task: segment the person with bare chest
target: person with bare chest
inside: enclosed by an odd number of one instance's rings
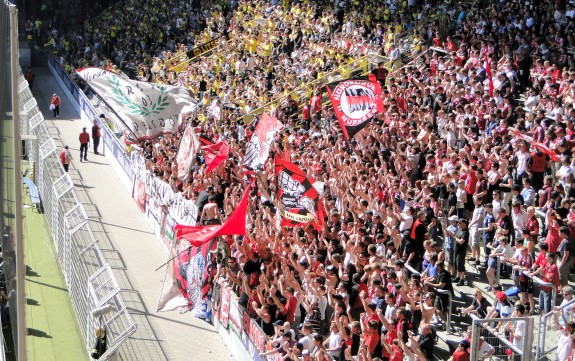
[[[218,206],[215,199],[215,195],[209,195],[208,202],[203,208],[200,220],[200,224],[206,225],[221,224],[220,216],[218,210]]]

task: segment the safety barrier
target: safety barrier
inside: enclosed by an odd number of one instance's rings
[[[44,122],[44,118],[24,78],[21,74],[17,82],[19,95],[23,137],[30,164],[35,168],[30,170],[42,198],[42,209],[46,215],[47,223],[52,235],[63,274],[88,354],[92,351],[96,339],[95,332],[96,327],[103,327],[106,331],[108,349],[99,359],[105,360],[114,355],[128,337],[135,332],[137,326],[128,312],[120,294],[120,288],[98,245],[89,223],[88,217],[74,190],[74,184],[71,178],[61,165],[56,145]],[[78,89],[72,87],[68,89],[80,96]],[[70,85],[74,83],[67,77]]]
[[[535,276],[530,276],[530,272],[526,271],[521,272],[526,276],[530,278],[533,282],[541,287],[549,287],[552,289],[551,294],[551,304],[553,308],[556,302],[556,291],[557,291],[556,287],[553,283],[545,281],[539,277]],[[497,257],[496,271],[496,275],[494,280],[495,284],[500,282],[501,265],[502,263],[500,257]],[[507,262],[503,262],[504,264],[509,265],[513,265]],[[539,305],[540,310],[541,312],[541,305]]]
[[[556,329],[553,325],[549,324],[552,320],[554,313],[553,311],[541,316],[539,320],[538,333],[538,338],[536,352],[536,360],[540,360],[551,359],[547,356],[558,349],[557,342],[552,341],[558,341],[560,330]],[[565,312],[572,310],[575,305],[575,298],[559,308],[560,312]],[[559,322],[562,322],[561,317]],[[567,318],[571,320],[571,317]]]
[[[448,309],[446,317],[446,332],[449,333],[451,332],[452,307],[452,297],[453,297],[450,291],[441,289],[437,289],[435,290],[438,294],[445,295],[448,297]],[[405,264],[405,268],[412,274],[417,274],[417,275],[421,276],[421,274],[408,264]]]
[[[473,318],[472,327],[471,351],[470,360],[475,361],[483,360],[485,356],[479,354],[480,350],[488,348],[481,346],[485,342],[495,349],[490,356],[499,359],[510,360],[519,359],[523,361],[529,361],[533,360],[534,318],[532,317],[510,317],[506,318],[484,319]]]

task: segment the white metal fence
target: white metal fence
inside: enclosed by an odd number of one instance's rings
[[[533,346],[534,336],[534,325],[535,321],[533,317],[510,317],[508,318],[486,319],[474,318],[472,325],[473,329],[472,333],[470,361],[476,361],[483,360],[487,357],[497,360],[513,360],[530,361],[534,360]],[[483,354],[483,350],[492,350],[487,354]]]
[[[100,360],[108,359],[136,329],[136,325],[127,310],[120,294],[120,288],[99,247],[88,221],[87,215],[75,192],[73,181],[61,165],[56,145],[43,121],[43,117],[24,78],[20,74],[19,87],[21,110],[23,115],[22,130],[25,134],[27,152],[32,168],[30,172],[41,196],[41,208],[45,213],[55,245],[60,263],[88,353],[92,350],[96,339],[95,334],[96,327],[104,327],[106,331],[108,348]],[[93,311],[103,307],[107,310],[103,315],[93,314]]]
[[[536,360],[555,360],[560,356],[555,354],[558,348],[558,342],[561,331],[554,323],[554,312],[552,311],[541,316],[539,320],[538,331],[538,340],[536,352]],[[560,314],[564,314],[567,320],[572,321],[574,318],[573,310],[575,309],[575,298],[559,307]],[[558,317],[559,321],[563,327],[563,321],[562,317]]]

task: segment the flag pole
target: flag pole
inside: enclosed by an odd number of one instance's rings
[[[156,272],[162,268],[167,265],[176,258],[180,256],[183,252],[186,252],[190,250],[193,246],[191,245],[188,247],[178,252],[172,257],[167,260],[169,261],[167,261],[154,270],[154,272]]]

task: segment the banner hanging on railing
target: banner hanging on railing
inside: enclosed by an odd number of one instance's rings
[[[136,178],[134,183],[133,196],[133,197],[141,211],[144,212],[146,211],[146,191],[143,183],[140,179]]]
[[[181,114],[193,111],[196,103],[186,88],[132,80],[111,72],[97,68],[89,67],[77,70],[78,74],[89,84],[94,91],[99,94],[125,123],[138,140],[152,138],[166,132],[176,132],[181,124]]]
[[[210,242],[206,243],[199,247],[193,247],[185,240],[179,240],[175,242],[170,254],[176,256],[170,260],[168,267],[168,276],[166,277],[158,305],[157,311],[166,311],[173,310],[175,305],[183,306],[181,300],[180,296],[184,298],[188,303],[184,306],[189,309],[193,316],[201,318],[206,316],[206,312],[204,307],[211,283],[208,282],[215,272],[215,260],[212,259],[212,251],[217,248],[217,243],[214,238]]]

